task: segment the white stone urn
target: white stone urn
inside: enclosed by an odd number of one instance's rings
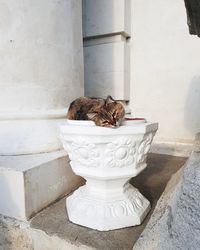
[[[86,184],[77,190],[67,198],[66,203],[69,220],[74,223],[84,226],[102,231],[117,229],[141,224],[150,209],[150,202],[135,188],[129,182],[130,178],[137,176],[142,170],[146,168],[146,158],[153,138],[158,128],[158,123],[151,123],[143,121],[127,121],[121,126],[117,128],[110,128],[98,127],[91,121],[74,121],[70,120],[67,124],[60,127],[61,135],[61,139],[63,143],[64,149],[68,152],[72,169],[78,175],[86,178]]]

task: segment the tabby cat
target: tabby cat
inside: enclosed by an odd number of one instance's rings
[[[105,99],[101,98],[87,97],[80,97],[73,101],[70,105],[67,115],[67,119],[74,120],[89,120],[94,121],[97,126],[108,127],[115,127],[119,125],[122,121],[124,117],[125,113],[124,107],[123,106],[120,102],[115,100],[110,96],[109,96]]]

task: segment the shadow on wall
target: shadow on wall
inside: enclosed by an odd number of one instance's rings
[[[200,76],[194,76],[192,80],[189,88],[188,97],[187,95],[185,106],[184,123],[188,131],[194,135],[194,138],[196,133],[200,132]]]

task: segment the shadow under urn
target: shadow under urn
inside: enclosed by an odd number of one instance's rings
[[[66,200],[66,204],[69,220],[76,224],[101,231],[112,230],[141,224],[150,209],[150,202],[135,188],[128,182],[131,178],[137,176],[140,172],[146,168],[146,158],[153,138],[158,128],[158,123],[151,123],[144,120],[137,121],[131,120],[127,120],[119,128],[106,128],[96,126],[94,122],[90,121],[82,121],[68,120],[67,124],[60,127],[61,140],[64,148],[69,155],[71,167],[76,174],[86,179],[86,184],[80,187],[71,195]]]

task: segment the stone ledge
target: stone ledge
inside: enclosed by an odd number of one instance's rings
[[[200,134],[199,132],[196,136],[196,138],[194,148],[194,152],[200,152]]]
[[[134,250],[159,250],[166,249],[164,250],[179,249],[192,249],[196,250],[199,249],[200,241],[199,233],[200,229],[200,221],[199,216],[200,202],[200,151],[199,153],[200,138],[199,133],[196,137],[196,141],[193,153],[191,155],[184,168],[174,175],[158,202],[155,210],[147,226],[134,246]]]
[[[164,192],[160,198],[152,215],[145,229],[141,235],[140,236],[133,248],[133,250],[156,250],[158,246],[157,245],[159,241],[160,235],[163,234],[163,230],[161,231],[160,232],[160,228],[164,222],[163,221],[163,216],[164,216],[167,209],[168,204],[172,194],[178,183],[179,182],[183,172],[183,169],[180,169],[178,172],[173,175],[171,179],[168,183],[166,187]],[[166,227],[166,223],[165,225],[163,227]]]
[[[15,156],[0,156],[0,200],[5,201],[0,203],[0,214],[21,219],[28,219],[34,214],[65,194],[70,192],[80,185],[82,179],[73,173],[69,164],[68,157],[64,151],[58,151],[56,152],[39,154]]]
[[[56,236],[50,236],[43,231],[42,230],[32,229],[29,222],[25,221],[21,221],[7,217],[1,216],[0,214],[0,250],[37,250],[64,250],[68,249],[72,250],[76,250],[80,249],[79,245],[75,246],[71,242],[62,240],[62,239]],[[81,244],[81,250],[93,250],[94,248],[87,247]]]
[[[151,147],[150,152],[153,153],[160,154],[171,155],[181,157],[188,157],[190,156],[192,151],[194,147],[194,143],[182,143],[168,142],[164,142],[154,141]]]

